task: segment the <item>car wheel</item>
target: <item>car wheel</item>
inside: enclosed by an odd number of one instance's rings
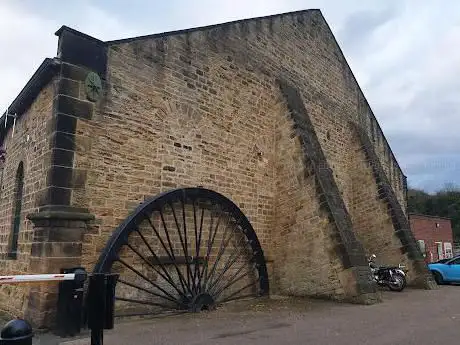
[[[442,276],[439,272],[433,271],[432,272],[435,280],[438,285],[443,285],[444,283],[443,277]]]

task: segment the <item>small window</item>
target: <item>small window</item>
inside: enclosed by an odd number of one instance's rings
[[[13,206],[13,213],[12,228],[10,240],[10,244],[9,257],[13,259],[17,259],[18,243],[21,221],[22,199],[23,195],[24,179],[24,171],[23,164],[21,161],[17,169],[16,178]]]
[[[436,228],[439,228],[440,224],[438,223],[435,224]]]

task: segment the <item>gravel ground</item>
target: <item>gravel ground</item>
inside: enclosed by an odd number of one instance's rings
[[[393,345],[397,344],[412,345],[457,343],[460,336],[460,286],[443,286],[436,290],[427,291],[407,289],[401,293],[384,292],[384,303],[369,306],[345,304],[304,299],[284,299],[270,300],[253,303],[242,303],[212,312],[199,314],[190,314],[159,319],[122,321],[116,324],[116,328],[105,333],[104,345],[149,345],[153,344],[182,345],[222,345],[237,344],[266,345],[291,344],[301,345],[310,344],[319,345],[352,344]],[[71,340],[57,340],[42,334],[34,343],[38,345],[89,345],[89,339]]]

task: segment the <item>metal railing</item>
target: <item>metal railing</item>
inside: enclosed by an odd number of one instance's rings
[[[63,269],[60,274],[5,275],[0,277],[0,284],[47,283],[59,282],[59,289],[56,318],[57,324],[57,330],[60,336],[64,337],[79,334],[82,328],[88,328],[91,332],[91,345],[103,345],[103,329],[113,329],[114,323],[115,288],[118,278],[118,274],[89,274],[82,268],[74,268],[72,269]],[[30,323],[23,319],[14,319],[5,324],[0,333],[0,345],[32,345],[34,334]]]

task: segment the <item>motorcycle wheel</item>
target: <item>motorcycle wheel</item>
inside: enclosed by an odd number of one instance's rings
[[[406,285],[406,281],[404,277],[399,274],[395,274],[394,276],[393,274],[393,281],[391,281],[388,283],[388,287],[389,287],[391,291],[395,291],[400,292],[404,289]]]
[[[404,289],[407,285],[407,281],[406,276],[399,273],[396,274],[399,275],[403,281],[403,283]]]

